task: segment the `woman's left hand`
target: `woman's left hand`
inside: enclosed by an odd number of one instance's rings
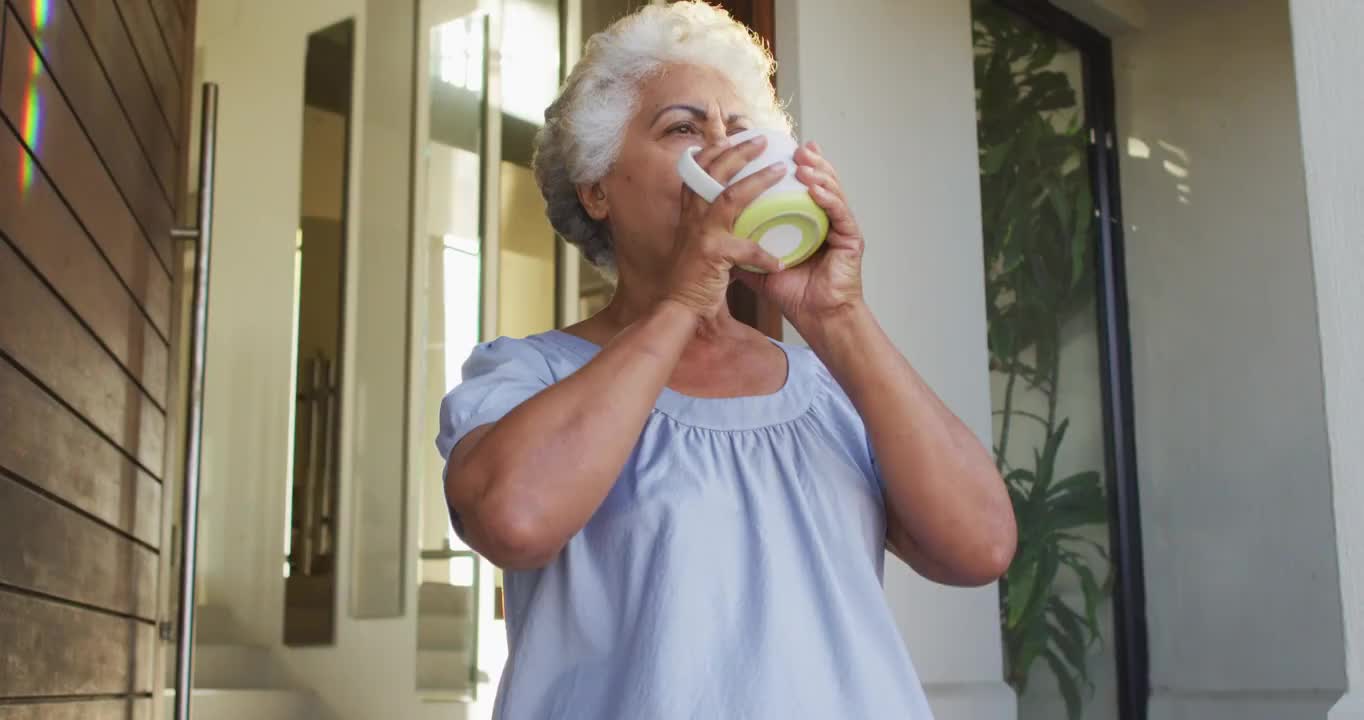
[[[824,246],[810,259],[794,268],[767,275],[735,271],[741,280],[778,306],[783,314],[802,334],[831,318],[858,307],[863,301],[861,268],[864,245],[862,234],[849,208],[835,169],[823,156],[817,144],[809,141],[799,149],[794,158],[797,165],[797,179],[807,186],[813,199],[829,215],[830,227]]]

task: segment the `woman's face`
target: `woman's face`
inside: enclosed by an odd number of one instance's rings
[[[628,124],[617,161],[599,184],[579,189],[585,206],[596,219],[605,219],[610,225],[618,268],[623,276],[633,272],[652,273],[662,268],[670,253],[680,216],[682,183],[675,166],[686,147],[715,144],[751,126],[747,105],[738,96],[732,83],[716,69],[689,65],[671,65],[642,82],[637,112]]]

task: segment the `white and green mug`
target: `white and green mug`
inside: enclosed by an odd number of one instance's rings
[[[767,141],[764,151],[735,175],[730,181],[731,185],[777,162],[786,162],[788,172],[779,182],[757,197],[738,217],[734,229],[735,236],[753,240],[769,253],[780,259],[786,267],[791,267],[807,259],[817,251],[827,236],[829,221],[825,212],[814,202],[806,186],[795,178],[796,165],[793,158],[798,146],[796,140],[785,132],[753,128],[729,137],[730,143],[736,145],[762,134]],[[702,148],[693,146],[683,153],[678,164],[678,171],[684,183],[707,202],[713,202],[726,188],[699,166],[694,157]]]

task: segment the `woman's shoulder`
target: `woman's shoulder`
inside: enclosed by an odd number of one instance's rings
[[[829,371],[817,354],[810,348],[803,344],[780,341],[772,341],[785,352],[790,366],[788,370],[789,375],[794,378],[800,376],[807,378],[818,388],[826,388],[831,384],[836,385]]]
[[[565,338],[573,338],[559,331],[550,331],[519,338],[504,336],[479,344],[473,348],[465,364],[464,373],[466,379],[497,368],[518,368],[527,373],[532,373],[548,382],[556,382],[581,367],[591,357]]]
[[[840,416],[846,416],[850,414],[860,422],[860,419],[850,399],[824,363],[812,349],[802,344],[783,343],[779,343],[786,352],[792,366],[790,372],[792,377],[800,376],[806,378],[810,386],[809,390],[813,398],[812,406],[816,409],[821,409],[826,413],[832,412]]]

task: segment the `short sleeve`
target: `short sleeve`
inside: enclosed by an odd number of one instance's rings
[[[441,404],[439,433],[436,439],[437,450],[447,461],[453,448],[471,431],[481,426],[497,422],[515,408],[553,383],[553,376],[545,358],[530,341],[501,338],[492,342],[477,346],[463,366],[461,383],[445,396]]]
[[[444,397],[441,406],[436,447],[447,464],[452,450],[469,432],[484,425],[495,423],[519,405],[553,383],[549,366],[543,355],[528,340],[500,339],[476,347],[462,368],[462,382]],[[463,524],[453,508],[449,508],[451,523],[459,537],[464,538]]]

